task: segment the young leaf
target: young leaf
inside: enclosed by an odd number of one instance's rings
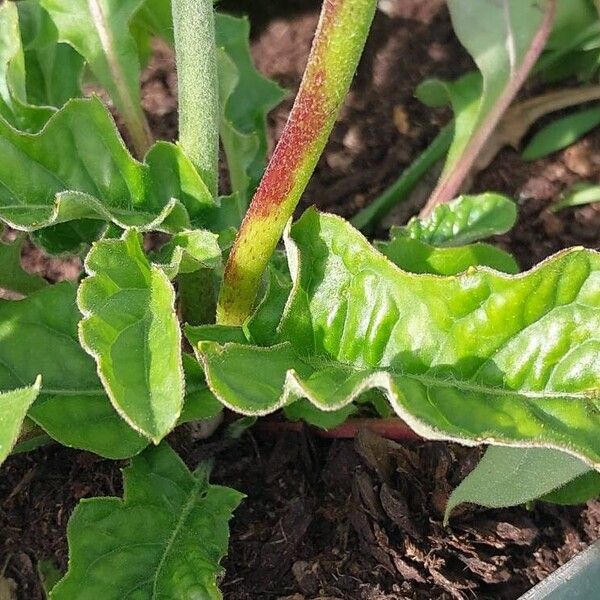
[[[77,231],[73,241],[89,242],[99,235],[99,228],[89,230],[84,219],[111,222],[122,228],[134,227],[174,232],[190,227],[190,219],[200,220],[215,207],[215,203],[193,167],[177,146],[163,142],[158,143],[148,152],[145,165],[135,161],[125,148],[109,112],[97,98],[86,100],[73,100],[54,115],[40,133],[34,135],[18,132],[0,120],[0,150],[3,158],[0,162],[0,218],[16,229],[32,231],[71,221],[83,224]],[[77,239],[77,234],[83,231],[83,235]]]
[[[338,410],[374,387],[384,391],[397,414],[421,436],[470,444],[489,443],[518,446],[547,447],[564,450],[600,470],[600,418],[597,369],[600,349],[594,338],[600,323],[600,254],[576,248],[559,254],[530,271],[513,277],[483,269],[457,276],[445,277],[404,273],[371,247],[367,240],[340,218],[308,211],[292,228],[286,242],[294,285],[280,328],[281,345],[268,348],[201,342],[198,349],[210,388],[223,403],[243,414],[265,414],[305,397],[322,410]],[[247,385],[261,372],[261,385]]]
[[[41,276],[28,274],[21,266],[21,252],[25,238],[22,236],[10,243],[0,242],[0,288],[4,288],[23,295],[27,295],[49,285]]]
[[[130,466],[124,470],[124,498],[96,498],[82,501],[75,510],[69,522],[67,533],[70,551],[69,571],[51,592],[51,600],[97,600],[121,600],[139,598],[174,600],[197,598],[204,600],[220,600],[222,596],[217,587],[217,577],[221,572],[220,561],[226,553],[229,535],[228,522],[243,496],[233,489],[208,484],[208,468],[205,463],[191,473],[180,459],[165,443],[133,459]]]
[[[515,203],[506,197],[496,193],[484,193],[486,194],[461,196],[453,201],[437,206],[430,215],[424,218],[413,218],[406,226],[392,228],[391,235],[392,239],[402,236],[406,236],[436,246],[458,246],[467,244],[506,232],[513,227],[517,219],[517,209]]]
[[[84,59],[70,45],[58,42],[58,32],[48,13],[42,7],[38,0],[21,0],[16,3],[19,15],[19,22],[23,44],[25,64],[27,97],[29,101],[35,104],[60,108],[70,99],[81,96],[81,85],[84,63]]]
[[[469,173],[484,145],[525,80],[541,53],[552,28],[557,0],[544,0],[537,2],[523,2],[519,0],[483,0],[474,4],[471,0],[449,0],[448,4],[455,33],[474,60],[482,76],[482,91],[477,112],[470,112],[469,117],[460,123],[461,119],[456,115],[455,139],[449,153],[449,157],[439,182],[423,211],[425,216],[438,204],[448,201],[458,193],[462,183]]]
[[[0,117],[17,128],[26,131],[38,131],[47,121],[54,111],[47,107],[36,107],[27,104],[25,62],[19,28],[19,18],[16,5],[10,2],[0,5],[0,30],[2,34],[0,38]]]
[[[555,120],[538,132],[528,144],[522,153],[523,159],[529,161],[535,160],[567,147],[600,124],[600,107],[589,108]]]
[[[425,243],[417,239],[399,236],[389,242],[375,243],[377,249],[399,267],[405,271],[416,273],[428,273],[442,275],[455,275],[479,266],[485,266],[505,273],[514,274],[519,273],[519,268],[514,258],[506,252],[489,244],[479,243],[463,246],[438,248]]]
[[[115,409],[132,428],[157,443],[174,428],[182,411],[185,385],[181,352],[181,335],[175,308],[175,292],[166,274],[158,267],[150,263],[144,254],[140,235],[134,230],[130,230],[119,240],[110,239],[96,242],[85,261],[85,269],[89,276],[80,285],[77,302],[84,317],[79,326],[81,344],[96,360],[100,377]]]
[[[218,243],[218,236],[206,230],[192,230],[181,232],[173,236],[169,242],[165,244],[153,259],[163,270],[171,280],[180,274],[189,274],[201,269],[215,269],[221,265],[221,250]]]
[[[93,74],[110,95],[115,105],[124,118],[138,155],[143,157],[151,144],[152,138],[141,106],[140,95],[140,67],[136,44],[129,30],[129,23],[134,14],[140,7],[142,0],[89,0],[85,2],[74,2],[70,0],[40,0],[41,5],[50,15],[58,30],[60,42],[66,42],[85,58]]]
[[[40,388],[40,379],[39,376],[33,386],[0,393],[0,466],[10,453],[18,438],[22,424],[29,408],[38,395]]]
[[[461,483],[452,493],[446,506],[445,519],[446,524],[452,512],[458,505],[468,502],[491,508],[506,507],[527,503],[556,490],[580,476],[590,471],[590,467],[577,458],[556,450],[540,448],[508,448],[491,446],[486,452],[478,465]]]
[[[75,287],[68,282],[44,288],[20,301],[0,301],[0,391],[5,392],[25,385],[27,381],[33,381],[38,374],[42,374],[42,388],[39,396],[28,415],[55,439],[64,445],[88,450],[109,458],[126,458],[138,453],[147,445],[147,441],[131,429],[115,412],[97,376],[94,362],[81,347],[77,338],[77,324],[81,317],[75,302]]]

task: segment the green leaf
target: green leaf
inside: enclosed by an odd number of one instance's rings
[[[389,242],[377,243],[376,247],[395,264],[405,271],[416,273],[428,273],[442,275],[453,275],[461,273],[478,266],[485,266],[505,273],[514,274],[519,273],[519,268],[514,258],[506,252],[489,244],[479,243],[455,247],[435,247],[413,238],[399,236]]]
[[[157,443],[176,426],[183,406],[185,384],[181,352],[181,334],[175,308],[175,292],[166,274],[158,267],[150,263],[144,254],[139,233],[131,229],[119,240],[110,239],[96,242],[85,261],[85,269],[89,276],[80,285],[77,301],[84,318],[79,325],[80,343],[96,360],[100,377],[115,409],[132,428]]]
[[[70,45],[58,42],[58,32],[48,13],[42,7],[38,0],[21,0],[16,4],[19,15],[19,22],[23,44],[26,75],[27,100],[35,104],[60,108],[70,99],[81,96],[81,85],[84,63],[84,59]]]
[[[218,236],[206,230],[192,230],[180,232],[173,236],[169,242],[165,244],[153,259],[165,272],[170,279],[174,279],[179,274],[185,274],[192,273],[200,269],[217,269],[221,264],[221,250],[218,243]]]
[[[75,288],[70,282],[47,287],[19,301],[0,301],[0,391],[4,392],[26,385],[41,374],[43,383],[39,396],[28,415],[52,437],[64,445],[88,450],[109,458],[126,458],[138,453],[147,445],[147,441],[131,429],[113,409],[97,375],[95,363],[80,346],[77,337],[77,324],[81,317],[75,303]]]
[[[140,67],[136,43],[129,30],[130,21],[143,0],[89,0],[85,2],[74,2],[70,0],[40,0],[41,5],[50,15],[58,30],[60,41],[70,45],[85,58],[94,76],[108,92],[115,105],[125,120],[139,156],[143,156],[151,142],[151,136],[141,107],[140,90]]]
[[[110,114],[97,98],[86,100],[72,100],[55,114],[39,134],[33,135],[19,132],[0,121],[0,149],[3,159],[0,163],[0,218],[16,229],[32,231],[71,221],[73,239],[69,239],[69,247],[91,241],[101,233],[97,226],[110,221],[121,228],[134,227],[144,230],[178,231],[190,227],[191,221],[202,221],[216,205],[195,170],[176,145],[158,142],[150,151],[144,165],[135,161],[125,148]]]
[[[286,240],[294,287],[280,326],[280,345],[268,348],[201,342],[198,351],[210,389],[225,405],[244,414],[265,414],[305,397],[321,410],[339,410],[372,388],[382,389],[398,415],[425,438],[451,440],[466,444],[492,443],[523,447],[550,447],[575,455],[594,468],[600,469],[599,345],[595,338],[600,322],[600,254],[584,249],[565,250],[527,273],[511,276],[483,269],[456,276],[417,275],[403,272],[371,247],[367,240],[340,218],[309,210],[292,228]]]
[[[402,236],[407,236],[435,246],[459,246],[504,233],[511,229],[517,221],[517,209],[515,203],[503,195],[492,193],[462,196],[450,202],[437,206],[427,218],[422,219],[414,218],[404,227],[394,227],[391,231],[392,239]]]
[[[217,13],[216,18],[217,45],[223,50],[219,57],[219,81],[222,111],[221,122],[221,138],[227,159],[233,192],[238,196],[240,203],[240,223],[248,204],[257,187],[265,167],[267,152],[267,134],[266,115],[281,102],[285,94],[278,85],[261,75],[253,65],[249,44],[250,25],[248,20]]]
[[[556,119],[535,134],[522,153],[523,159],[529,161],[535,160],[567,147],[600,124],[600,107],[589,108],[575,113]]]
[[[22,424],[29,408],[39,394],[41,382],[39,376],[33,386],[0,393],[0,465],[7,458],[16,442],[20,433]]]
[[[69,571],[52,591],[51,600],[98,600],[123,600],[136,598],[174,600],[197,598],[204,600],[220,600],[222,596],[217,587],[217,577],[221,572],[220,561],[226,553],[229,535],[228,522],[243,496],[237,490],[208,484],[208,466],[202,465],[192,474],[177,455],[166,444],[152,448],[132,460],[131,466],[124,470],[124,498],[96,498],[82,501],[75,510],[69,522],[67,533],[70,551]]]
[[[589,470],[562,487],[542,497],[541,500],[562,505],[575,505],[582,504],[591,499],[597,498],[600,494],[600,473],[594,470]]]
[[[474,89],[468,92],[469,101],[455,105],[455,136],[441,177],[425,208],[426,213],[440,203],[447,202],[457,194],[502,116],[508,108],[537,60],[551,30],[554,4],[554,0],[542,0],[534,2],[523,2],[519,0],[481,0],[475,3],[471,0],[447,0],[454,30],[459,40],[475,61],[481,75],[478,85],[476,75],[470,80]],[[482,90],[478,103],[473,101],[475,89]],[[465,94],[465,78],[457,84]]]
[[[53,113],[53,109],[46,107],[38,107],[27,104],[25,65],[25,59],[20,35],[19,18],[16,5],[12,3],[5,3],[0,6],[0,30],[2,34],[0,38],[0,116],[9,123],[19,129],[27,131],[38,131],[47,121]]]
[[[25,238],[22,235],[10,243],[4,243],[0,241],[0,287],[23,295],[27,295],[49,285],[41,276],[28,274],[21,266],[21,253]]]
[[[490,508],[508,507],[527,503],[556,490],[583,474],[590,471],[589,467],[579,459],[559,451],[541,448],[509,448],[491,446],[486,452],[478,465],[461,483],[452,493],[448,501],[445,514],[445,522],[447,523],[451,513],[461,503],[474,503]]]
[[[557,212],[563,209],[572,207],[585,205],[600,202],[600,186],[595,184],[583,183],[579,183],[574,185],[563,194],[559,201],[552,205],[551,209],[553,212]]]

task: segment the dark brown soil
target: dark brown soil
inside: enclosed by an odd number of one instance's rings
[[[448,494],[475,464],[480,452],[440,443],[413,443],[400,446],[371,437],[333,443],[312,438],[309,433],[263,437],[249,433],[239,442],[219,440],[206,444],[192,442],[185,428],[173,434],[174,445],[190,465],[212,453],[216,457],[214,478],[249,495],[232,522],[231,548],[222,585],[226,599],[351,600],[440,599],[463,598],[514,599],[600,536],[600,501],[582,507],[560,508],[541,503],[531,507],[506,510],[463,509],[456,514],[449,528],[442,528],[441,517]],[[431,111],[412,98],[414,88],[425,76],[455,77],[470,68],[470,61],[453,36],[442,0],[382,0],[370,41],[351,94],[303,202],[350,217],[389,185],[430,141],[450,116],[447,110]],[[54,446],[6,461],[0,480],[0,572],[16,582],[19,600],[36,600],[43,597],[35,566],[38,560],[51,558],[64,570],[66,563],[65,527],[73,507],[83,497],[121,494],[120,464]],[[548,159],[524,164],[514,150],[503,151],[489,168],[476,178],[473,190],[501,190],[518,200],[521,216],[518,226],[500,241],[527,267],[566,245],[598,246],[600,235],[600,205],[564,211],[555,216],[546,209],[574,180],[600,181],[600,131],[595,131],[571,148]],[[279,3],[265,1],[251,3],[256,30],[252,48],[259,68],[291,91],[289,99],[269,117],[272,144],[281,132],[306,60],[317,18],[318,1],[301,0]],[[176,138],[176,98],[172,55],[159,45],[144,78],[144,106],[157,137]],[[61,273],[59,262],[46,263],[36,250],[26,252],[27,263],[53,279],[77,276],[77,263]],[[417,211],[435,182],[435,172],[392,217],[399,223]],[[220,5],[243,11],[248,9],[248,2],[226,0]]]

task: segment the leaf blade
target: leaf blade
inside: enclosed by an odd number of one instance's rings
[[[157,443],[176,425],[183,407],[185,381],[181,352],[181,334],[175,310],[175,292],[166,274],[148,261],[143,252],[139,235],[135,230],[129,230],[118,240],[104,240],[96,244],[86,258],[85,267],[88,276],[80,285],[77,302],[84,317],[79,326],[80,341],[85,350],[94,357],[98,367],[98,373],[116,410],[132,428]]]
[[[165,598],[199,597],[215,600],[222,598],[215,580],[220,571],[219,562],[227,550],[228,521],[243,496],[234,490],[208,484],[208,467],[202,466],[192,474],[172,450],[164,444],[135,458],[124,472],[124,498],[98,498],[82,501],[73,513],[68,528],[70,555],[69,571],[52,591],[51,599],[58,600],[76,597],[84,600],[102,597],[108,600],[134,597]]]

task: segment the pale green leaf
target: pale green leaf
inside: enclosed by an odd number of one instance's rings
[[[491,508],[506,507],[527,503],[560,488],[581,475],[590,471],[589,466],[577,458],[556,450],[540,448],[508,448],[491,446],[486,452],[478,465],[451,494],[446,508],[445,521],[447,522],[453,510],[462,503],[473,503]]]
[[[89,450],[108,458],[126,458],[138,453],[147,445],[147,441],[128,426],[113,409],[98,377],[93,359],[81,348],[77,336],[77,324],[81,317],[75,303],[75,287],[69,283],[49,286],[19,301],[0,300],[0,392],[8,391],[33,381],[38,374],[42,374],[42,391],[28,415],[48,433],[63,445]]]
[[[391,237],[407,236],[435,246],[459,246],[504,233],[512,228],[516,222],[517,216],[517,209],[515,203],[505,196],[494,193],[461,196],[450,202],[438,205],[429,216],[423,219],[414,218],[405,226],[392,228]]]
[[[185,599],[220,600],[222,596],[217,586],[217,577],[222,571],[219,564],[227,549],[229,533],[228,522],[242,498],[240,493],[229,488],[208,484],[208,466],[202,465],[192,474],[180,459],[166,444],[152,448],[132,460],[131,466],[124,470],[124,498],[96,498],[82,501],[75,510],[69,522],[67,533],[70,551],[69,569],[65,577],[52,591],[51,600],[126,600],[143,599],[180,600]]]
[[[133,159],[123,144],[110,114],[97,98],[87,100],[72,100],[55,114],[39,134],[33,135],[19,132],[0,121],[0,150],[3,158],[0,162],[0,218],[16,229],[32,231],[71,221],[73,239],[69,239],[69,245],[91,241],[101,233],[98,227],[109,221],[122,228],[137,227],[143,230],[156,229],[173,233],[190,226],[191,220],[202,221],[216,205],[195,170],[176,145],[158,142],[150,151],[143,165]]]
[[[41,382],[39,376],[33,386],[13,390],[5,392],[0,392],[0,464],[2,464],[9,454],[16,442],[20,433],[22,424],[29,408],[39,394]]]
[[[89,276],[80,285],[77,301],[84,318],[79,325],[80,339],[83,346],[96,360],[100,377],[115,409],[131,427],[157,443],[175,427],[183,406],[185,384],[181,352],[181,334],[175,308],[175,292],[166,274],[158,267],[151,264],[144,254],[139,233],[130,229],[119,241],[113,239],[96,242],[85,261],[85,269]]]
[[[142,4],[142,0],[90,0],[84,1],[62,0],[40,0],[41,5],[50,15],[58,30],[59,40],[70,45],[85,58],[94,76],[107,91],[127,124],[139,155],[142,155],[150,144],[150,135],[141,105],[140,92],[140,65],[135,41],[129,30],[130,20]]]
[[[398,415],[425,438],[451,440],[470,445],[486,443],[523,447],[550,447],[575,455],[593,467],[600,469],[600,415],[599,390],[600,254],[580,248],[562,252],[528,272],[513,277],[482,268],[457,276],[418,275],[403,272],[370,246],[367,240],[340,218],[309,211],[292,228],[286,241],[294,286],[280,328],[281,345],[268,348],[200,342],[199,352],[210,388],[223,403],[243,414],[265,414],[305,397],[322,410],[339,410],[372,388],[382,389]]]
[[[21,252],[25,238],[21,236],[9,244],[0,241],[0,288],[7,289],[25,295],[43,288],[49,285],[42,277],[28,273],[22,268],[21,261]]]

